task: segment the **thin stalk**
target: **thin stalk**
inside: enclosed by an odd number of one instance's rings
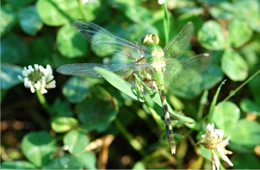
[[[260,73],[260,69],[257,71],[245,81],[238,87],[234,90],[233,89],[230,93],[223,101],[224,102],[228,100],[232,97],[242,88],[250,81]]]
[[[169,15],[167,7],[167,0],[165,0],[164,5],[164,21],[163,19],[164,26],[165,40],[165,44],[167,44],[169,40],[169,32],[170,26]]]
[[[116,117],[114,121],[116,125],[119,130],[128,141],[129,141],[130,145],[142,155],[145,155],[144,151],[142,150],[143,146],[142,145],[138,140],[134,139],[134,138],[121,123]]]
[[[148,108],[153,118],[157,124],[161,127],[164,125],[164,122],[161,118],[156,112],[154,109],[149,106],[148,107]]]
[[[158,149],[151,153],[146,155],[145,156],[141,161],[144,162],[148,162],[152,160],[154,160],[159,157],[162,156],[163,156],[170,161],[170,162],[175,163],[175,160],[171,154],[169,154],[169,152],[164,149],[158,148],[160,149]]]
[[[200,103],[197,115],[198,120],[200,120],[202,117],[203,111],[205,107],[206,103],[207,104],[208,90],[205,90],[202,95],[200,101]]]
[[[36,93],[38,99],[40,103],[47,112],[51,115],[50,109],[48,108],[50,108],[47,102],[45,97],[41,92],[37,90]]]
[[[222,81],[220,85],[219,85],[217,90],[215,94],[211,103],[209,111],[207,116],[206,117],[205,116],[203,120],[205,120],[207,118],[209,123],[212,123],[212,118],[215,107],[217,102],[218,96],[223,85],[225,84],[226,80],[226,79]]]

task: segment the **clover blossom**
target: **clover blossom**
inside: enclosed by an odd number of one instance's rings
[[[21,76],[20,74],[18,77],[23,83],[24,81],[24,85],[26,88],[30,88],[31,92],[33,93],[37,91],[38,91],[43,94],[48,92],[47,91],[46,89],[51,88],[55,88],[56,86],[56,82],[52,79],[54,78],[52,69],[50,65],[47,65],[45,69],[43,66],[39,66],[38,64],[34,64],[34,66],[30,65],[26,68],[25,66]]]
[[[165,3],[165,0],[158,0],[158,4],[161,5]]]
[[[202,139],[198,144],[201,144],[208,149],[210,149],[212,153],[212,169],[215,170],[215,169],[219,170],[220,162],[218,157],[215,151],[217,151],[222,159],[231,166],[233,166],[232,162],[229,159],[226,155],[228,154],[232,154],[232,152],[225,149],[226,146],[228,145],[229,141],[230,138],[228,136],[227,138],[223,140],[224,135],[224,131],[219,129],[214,129],[214,124],[208,124],[206,128],[206,134],[201,135]]]
[[[88,3],[94,3],[98,1],[96,0],[82,0],[82,2],[83,4]]]

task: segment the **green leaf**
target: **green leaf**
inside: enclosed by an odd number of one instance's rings
[[[203,81],[202,76],[198,73],[194,73],[192,80],[186,85],[184,85],[184,86],[172,89],[171,90],[172,93],[180,97],[187,98],[187,99],[191,99],[197,96],[201,93],[203,89],[202,85]]]
[[[55,99],[54,103],[51,107],[51,111],[54,115],[55,113],[55,116],[60,116],[60,117],[64,116],[71,117],[73,114],[72,110],[70,108],[70,103],[67,101],[63,101],[58,98],[56,99]]]
[[[12,29],[12,28],[15,24],[16,19],[16,15],[15,11],[12,10],[1,5],[0,12],[1,19],[0,22],[0,36],[2,37],[3,34]]]
[[[208,149],[204,148],[206,147],[200,146],[199,149],[202,156],[208,160],[211,161],[211,156],[212,152]]]
[[[19,0],[7,0],[8,4],[12,6],[12,8],[16,9],[20,9],[30,4],[30,2],[31,4],[33,0],[21,0],[23,1]]]
[[[109,99],[103,98],[105,99],[99,99],[95,98],[91,97],[93,98],[88,98],[83,101],[76,106],[76,111],[78,115],[80,120],[85,128],[89,130],[90,131],[95,130],[99,131],[103,131],[108,128],[110,124],[115,118],[118,112],[117,104],[114,98]]]
[[[48,169],[46,170],[53,169],[81,169],[83,168],[83,164],[81,163],[80,158],[72,155],[64,155],[64,156],[56,158],[48,163],[48,164],[43,167],[43,169]]]
[[[80,57],[84,55],[86,53],[87,49],[86,40],[79,34],[75,28],[70,25],[64,25],[59,31],[57,35],[57,42],[58,48],[61,54],[69,58]]]
[[[232,162],[234,163],[234,167],[232,168],[237,169],[260,169],[259,159],[255,154],[251,153],[247,153],[243,154],[240,154],[236,155],[236,160],[235,158]]]
[[[240,102],[240,106],[243,111],[247,113],[250,113],[260,115],[260,106],[255,103],[252,101],[248,99],[244,99]]]
[[[239,119],[240,115],[240,111],[239,109],[234,103],[230,102],[220,102],[215,108],[212,119],[219,129],[220,129],[224,130],[225,134],[229,135],[232,134],[233,130],[234,130],[234,126],[236,126],[237,122]]]
[[[247,1],[243,0],[236,0],[232,5],[234,9],[233,11],[232,11],[235,18],[239,18],[245,21],[249,24],[251,28],[258,32],[260,32],[260,21],[259,4],[259,0],[251,0]]]
[[[73,0],[38,0],[37,3],[37,7],[39,15],[44,23],[51,26],[59,26],[67,23],[73,20],[72,17],[72,16],[76,17],[81,15],[80,14],[77,1]]]
[[[53,48],[56,42],[55,37],[49,34],[50,35],[37,36],[37,38],[36,38],[29,43],[29,47],[30,51],[29,55],[23,61],[23,65],[31,65],[37,63],[44,65],[46,65],[52,63],[54,58],[59,58],[55,56],[56,49]],[[55,53],[54,51],[55,49]]]
[[[82,132],[78,130],[73,130],[69,132],[64,136],[63,142],[65,146],[71,154],[76,154],[82,152],[87,145],[88,145],[89,141],[89,140],[85,133]]]
[[[91,83],[87,80],[81,77],[71,77],[66,83],[63,88],[62,90],[63,94],[70,102],[74,103],[78,103],[83,101],[90,93],[89,88],[91,85]]]
[[[1,44],[1,62],[4,63],[17,63],[21,61],[25,56],[27,56],[28,51],[27,46],[27,45],[21,38],[14,34],[9,34],[9,35],[3,38]]]
[[[34,35],[42,28],[43,24],[37,12],[36,6],[30,6],[25,8],[24,8],[20,10],[18,16],[19,16],[19,20],[21,27],[23,30],[25,32],[30,35]]]
[[[137,93],[134,87],[124,80],[118,76],[114,73],[101,68],[98,68],[98,67],[94,69],[107,81],[113,86],[124,93],[136,100],[143,102],[143,99],[142,99],[136,95]]]
[[[143,24],[144,23],[140,24],[133,24],[129,26],[125,31],[124,29],[126,36],[127,34],[127,39],[135,41],[141,42],[141,41],[145,34],[152,33],[156,35],[159,35],[159,33],[157,29],[155,27],[148,24]]]
[[[88,21],[92,21],[96,19],[98,17],[96,16],[100,16],[96,13],[98,13],[100,8],[101,8],[101,1],[96,1],[93,3],[84,3],[83,6],[83,11],[81,12],[84,12],[84,20]],[[100,10],[101,14],[102,13],[105,12]]]
[[[137,161],[139,162],[135,163],[132,169],[133,170],[145,170],[146,168],[143,162],[141,161]]]
[[[17,76],[22,74],[22,68],[18,66],[6,64],[2,64],[1,67],[0,73],[1,89],[7,89],[11,88],[16,85],[20,83],[21,81],[17,78],[19,77]]]
[[[176,27],[177,27],[179,33],[180,30],[181,32],[181,30],[184,26],[186,24],[189,22],[192,22],[194,26],[194,32],[197,33],[198,33],[199,30],[202,26],[204,21],[203,20],[201,16],[199,15],[194,15],[194,13],[185,13],[181,14],[178,18],[178,23]]]
[[[206,3],[208,5],[216,5],[220,3],[223,3],[228,0],[198,0],[199,3]]]
[[[132,7],[138,5],[146,0],[134,0],[130,1],[120,0],[115,0],[111,2],[111,5],[115,6],[116,8],[120,8],[121,10],[125,10],[125,7],[128,6]]]
[[[77,119],[76,119],[72,117],[58,117],[54,119],[53,119],[51,123],[51,126],[54,131],[58,133],[60,133],[68,131],[78,126],[78,122]]]
[[[36,169],[36,167],[32,164],[30,162],[24,161],[4,161],[6,162],[2,162],[1,169]]]
[[[207,70],[202,73],[203,81],[203,89],[209,89],[213,87],[217,84],[222,80],[224,75],[223,74],[222,70],[221,69],[218,65],[212,64]]]
[[[250,91],[258,105],[260,105],[260,94],[259,96],[260,92],[260,87],[259,89],[260,81],[260,76],[256,76],[253,80],[251,80],[248,84],[250,88]]]
[[[52,136],[50,136],[47,132],[43,131],[39,131],[41,132],[31,132],[29,133],[23,138],[22,143],[22,150],[28,160],[29,160],[35,165],[38,167],[42,167],[44,165],[52,158],[53,154],[57,148],[55,142],[55,141]]]
[[[226,43],[226,39],[223,33],[220,25],[215,21],[213,21],[212,20],[204,23],[201,29],[199,30],[198,35],[198,39],[202,46],[210,50],[220,50],[226,48],[227,44]]]
[[[233,142],[241,145],[254,147],[255,145],[259,145],[260,143],[260,124],[254,121],[243,119],[242,119],[237,123],[236,123],[231,134],[230,133],[231,141]]]
[[[243,55],[247,63],[249,69],[249,73],[253,73],[253,72],[257,71],[258,68],[260,68],[260,56],[259,58],[258,54],[260,50],[259,49],[260,41],[254,40],[256,41],[253,41],[245,46],[240,50],[242,57]],[[255,38],[258,39],[260,38]]]
[[[152,11],[148,10],[148,8],[144,8],[143,6],[135,5],[134,7],[130,6],[126,6],[126,9],[124,11],[126,16],[134,22],[137,23],[152,23],[155,19],[155,18]]]
[[[53,26],[58,26],[66,24],[73,21],[74,20],[79,19],[83,19],[89,21],[93,21],[98,16],[99,8],[101,8],[101,2],[98,1],[93,3],[84,3],[83,1],[73,0],[38,0],[37,3],[37,8],[40,16],[43,22],[48,25]],[[103,12],[105,11],[99,11],[102,12],[102,17],[104,17]]]
[[[253,35],[253,31],[251,29],[247,24],[247,23],[242,21],[233,19],[229,24],[228,26],[229,36],[229,41],[232,46],[237,47],[241,46],[242,45],[250,39],[251,39],[252,35]]]
[[[232,11],[233,9],[233,7],[231,3],[221,3],[219,6],[215,7],[211,7],[209,12],[210,12],[211,15],[215,18],[223,19],[227,19],[231,20],[233,17],[232,13],[229,11],[230,7]]]
[[[260,68],[260,59],[259,55],[258,55],[260,51],[259,46],[260,46],[260,42],[259,40],[260,36],[255,38],[257,39],[255,40],[254,40],[245,46],[240,50],[242,57],[243,55],[247,63],[249,69],[249,73],[252,73],[256,71]]]
[[[248,75],[248,67],[246,62],[238,53],[231,49],[227,49],[224,53],[221,60],[221,66],[223,71],[231,80],[236,81],[242,81],[246,79]]]
[[[96,157],[94,153],[92,152],[83,152],[79,153],[79,158],[84,166],[84,168],[95,170],[96,168]]]

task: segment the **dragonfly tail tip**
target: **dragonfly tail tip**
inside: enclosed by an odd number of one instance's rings
[[[171,148],[171,153],[174,154],[176,153],[176,148],[174,147],[175,148]]]

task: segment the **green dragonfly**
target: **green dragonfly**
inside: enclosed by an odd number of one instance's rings
[[[202,54],[187,58],[188,57],[183,57],[183,55],[188,46],[193,34],[194,27],[191,22],[187,23],[184,27],[172,40],[168,42],[164,48],[159,47],[159,37],[153,34],[146,34],[141,43],[131,42],[114,35],[105,29],[93,23],[79,20],[73,22],[73,24],[85,38],[91,42],[93,46],[100,47],[100,50],[109,49],[112,53],[117,55],[120,57],[128,57],[133,61],[125,64],[108,64],[86,63],[69,64],[60,66],[57,70],[60,73],[67,75],[85,76],[95,78],[102,78],[94,68],[99,67],[109,70],[124,78],[128,77],[135,74],[145,82],[159,91],[164,113],[164,119],[166,126],[168,141],[171,149],[171,153],[174,154],[176,150],[176,146],[169,112],[166,97],[165,90],[170,90],[173,88],[182,86],[186,84],[194,77],[194,73],[201,73],[210,63],[210,56],[207,54]]]

